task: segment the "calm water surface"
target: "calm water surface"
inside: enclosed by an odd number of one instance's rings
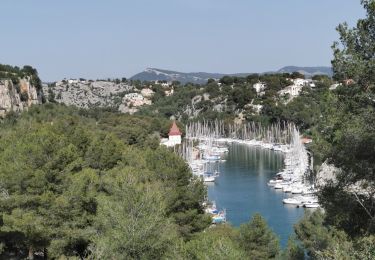
[[[258,212],[265,218],[268,224],[280,238],[281,245],[285,246],[289,237],[293,231],[293,225],[303,216],[304,210],[282,204],[282,199],[288,195],[279,190],[276,190],[267,186],[267,182],[279,171],[283,169],[283,154],[279,152],[274,152],[270,150],[238,144],[230,144],[229,149],[229,153],[225,162],[219,163],[220,175],[215,184],[208,184],[208,196],[211,201],[215,201],[218,208],[221,209],[225,208],[227,213],[227,219],[232,225],[237,226],[248,221],[254,213]]]

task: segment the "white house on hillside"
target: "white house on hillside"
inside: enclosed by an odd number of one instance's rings
[[[284,95],[288,94],[291,97],[295,97],[299,95],[303,87],[304,86],[298,85],[292,85],[290,86],[289,86],[285,88],[280,91],[279,90],[279,95],[283,96]]]
[[[155,83],[161,85],[163,87],[168,87],[173,83],[169,82],[164,82],[160,81],[156,80],[158,81],[154,81]]]
[[[255,83],[253,86],[253,87],[258,95],[260,95],[264,94],[264,91],[266,87],[266,84],[261,82],[257,82],[259,83]]]
[[[314,88],[315,86],[315,84],[313,80],[312,79],[308,79],[296,78],[298,79],[293,79],[292,81],[294,85],[301,86],[305,86]]]
[[[300,78],[296,78],[298,79],[294,79],[292,80],[294,85],[299,86],[307,86],[308,84],[308,80]]]
[[[69,79],[68,82],[70,84],[78,83],[80,81],[77,79]]]

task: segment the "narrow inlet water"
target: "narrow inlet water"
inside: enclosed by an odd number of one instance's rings
[[[304,215],[304,209],[282,204],[282,199],[288,196],[280,190],[276,190],[272,187],[268,187],[267,183],[276,173],[282,170],[284,155],[280,152],[276,152],[258,147],[251,147],[246,145],[233,143],[229,145],[229,151],[225,162],[220,162],[218,166],[220,170],[220,174],[215,183],[208,183],[208,197],[211,201],[215,201],[218,209],[226,209],[227,215],[227,219],[233,226],[238,226],[249,221],[254,213],[260,213],[266,220],[271,229],[279,236],[282,248],[286,246],[288,238],[293,232],[293,225]]]

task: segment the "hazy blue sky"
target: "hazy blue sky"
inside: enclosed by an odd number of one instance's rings
[[[312,66],[317,65],[330,65],[332,54],[330,47],[333,41],[339,38],[334,28],[340,23],[346,21],[353,26],[357,19],[365,15],[359,0],[158,0],[63,0],[59,1],[45,0],[0,0],[0,22],[1,26],[0,47],[0,63],[16,65],[29,64],[37,68],[43,81],[57,80],[66,77],[78,77],[93,78],[130,76],[149,67],[154,67],[188,72],[197,71],[230,73],[239,72],[258,72],[274,70],[286,65]]]

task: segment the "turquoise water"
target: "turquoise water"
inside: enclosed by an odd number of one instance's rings
[[[237,226],[248,221],[254,213],[258,212],[265,218],[268,224],[272,229],[280,238],[280,242],[282,246],[286,245],[288,238],[293,233],[293,226],[303,215],[304,209],[282,204],[282,199],[288,195],[279,190],[276,190],[267,186],[267,182],[279,171],[283,168],[283,154],[266,149],[237,144],[231,144],[229,147],[229,153],[225,162],[220,162],[218,166],[220,169],[220,175],[214,183],[208,185],[208,196],[211,201],[215,201],[219,209],[226,209],[227,215],[227,219],[232,225]]]

